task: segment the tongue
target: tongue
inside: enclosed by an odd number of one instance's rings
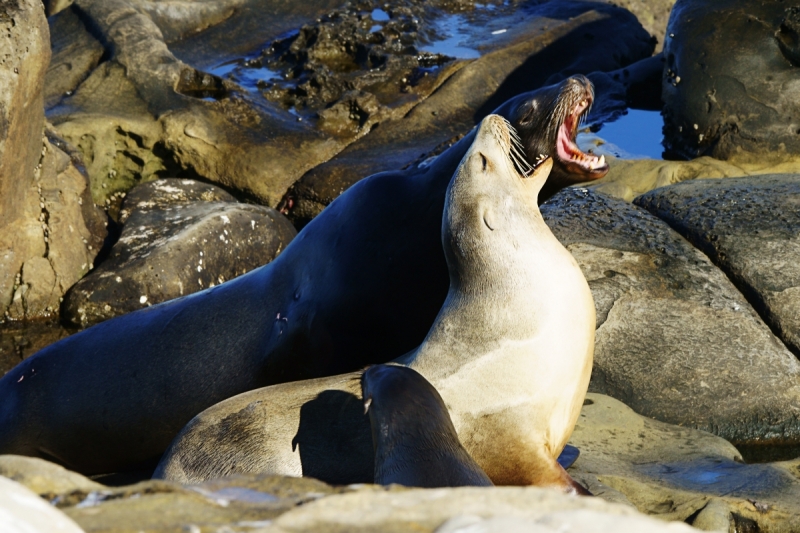
[[[571,136],[566,123],[564,123],[559,127],[556,146],[558,156],[565,161],[573,160],[573,154],[578,150],[576,145],[571,140]]]

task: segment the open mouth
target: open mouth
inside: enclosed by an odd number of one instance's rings
[[[570,172],[599,177],[605,174],[608,170],[608,166],[603,155],[599,157],[592,154],[588,154],[580,150],[575,142],[578,127],[592,106],[592,98],[587,95],[575,105],[558,130],[556,144],[556,153],[559,160]]]
[[[539,167],[542,163],[548,159],[548,156],[541,154],[529,162],[528,158],[525,155],[523,144],[517,131],[508,121],[505,121],[509,134],[510,141],[509,156],[515,169],[521,176],[525,178],[531,175],[535,169]]]

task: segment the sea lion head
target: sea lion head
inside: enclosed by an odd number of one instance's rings
[[[542,155],[553,157],[553,167],[551,175],[541,191],[539,199],[541,203],[566,186],[597,179],[605,176],[609,168],[603,156],[598,157],[581,151],[575,142],[578,128],[589,112],[594,101],[594,89],[590,80],[583,75],[575,75],[557,84],[542,88],[509,101],[508,117],[517,129],[528,161],[533,162]]]
[[[442,224],[443,245],[451,273],[451,286],[469,272],[487,280],[470,285],[479,288],[500,277],[486,273],[509,271],[509,265],[516,264],[520,246],[527,248],[528,237],[547,228],[543,224],[538,206],[538,197],[554,165],[552,157],[541,155],[530,165],[523,154],[522,142],[509,122],[499,115],[488,115],[480,124],[472,145],[463,158],[448,189]]]
[[[374,482],[378,484],[398,484],[421,487],[470,486],[491,486],[492,482],[464,449],[459,440],[445,404],[436,389],[418,372],[405,366],[389,364],[370,366],[361,376],[362,396],[366,411],[370,416],[375,454]]]

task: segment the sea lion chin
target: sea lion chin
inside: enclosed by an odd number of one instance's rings
[[[464,448],[496,485],[546,485],[568,492],[586,493],[555,461],[575,426],[588,385],[594,349],[595,308],[589,287],[572,255],[558,242],[544,222],[538,208],[538,195],[553,165],[552,157],[543,158],[532,169],[519,161],[520,142],[506,119],[493,114],[483,120],[448,186],[440,237],[449,270],[449,292],[426,338],[419,347],[394,361],[418,371],[439,391]],[[354,373],[269,387],[242,394],[214,406],[195,417],[172,443],[156,472],[156,476],[183,482],[195,482],[232,473],[261,472],[289,475],[312,475],[324,481],[340,483],[369,482],[363,473],[372,471],[371,433],[364,417],[346,406],[358,398],[360,374]],[[314,403],[324,405],[326,415],[311,425],[303,420],[314,417]],[[337,407],[328,400],[341,399]]]

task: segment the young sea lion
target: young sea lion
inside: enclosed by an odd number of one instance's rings
[[[518,154],[513,129],[501,116],[489,115],[482,122],[447,191],[440,235],[451,279],[448,295],[425,340],[417,349],[395,360],[421,373],[441,393],[463,446],[495,484],[554,486],[569,492],[585,492],[556,461],[574,427],[589,383],[594,349],[595,308],[588,284],[571,254],[559,243],[543,220],[536,200],[552,166],[552,158],[543,159],[530,174]],[[211,407],[193,419],[169,447],[154,476],[188,483],[239,472],[267,472],[291,475],[309,475],[335,484],[369,480],[371,461],[368,424],[357,411],[358,373],[272,386],[239,395]]]
[[[374,465],[374,484],[398,484],[413,487],[493,486],[492,482],[461,445],[445,404],[434,387],[417,372],[410,368],[396,365],[375,365],[368,368],[361,376],[361,386],[365,409],[369,416],[375,454]]]
[[[181,428],[201,410],[239,393],[272,384],[342,373],[389,360],[419,346],[447,295],[448,277],[439,234],[445,191],[456,168],[475,136],[472,132],[425,167],[377,174],[355,184],[305,227],[276,260],[245,275],[205,291],[111,319],[51,345],[19,364],[0,380],[0,453],[35,456],[53,460],[85,475],[130,470],[154,465]],[[593,101],[592,85],[584,76],[575,76],[558,84],[524,94],[505,103],[498,111],[518,125],[526,156],[532,161],[541,154],[554,154],[553,188],[605,175],[605,161],[579,152],[573,142],[578,124]]]

